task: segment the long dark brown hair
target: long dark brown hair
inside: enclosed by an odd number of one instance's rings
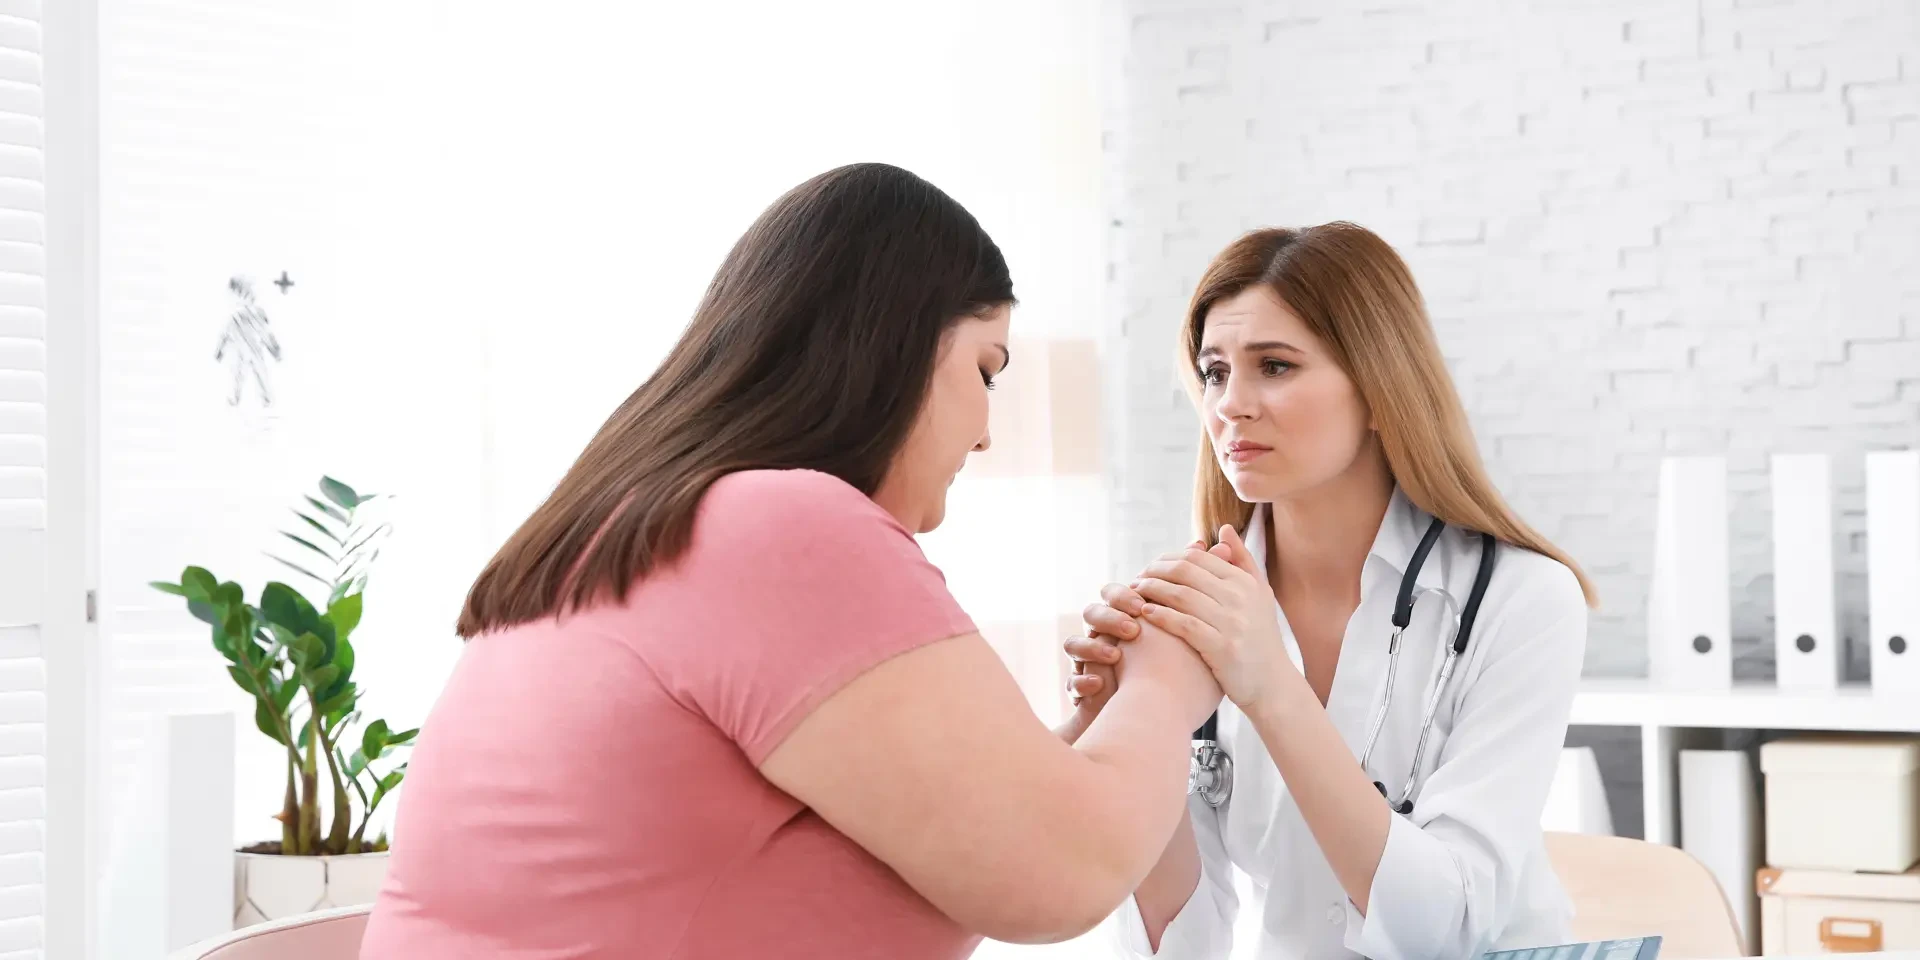
[[[932,184],[898,167],[871,163],[841,167],[816,176],[781,196],[751,225],[719,267],[684,333],[657,371],[616,409],[552,492],[489,562],[470,590],[456,630],[466,638],[563,613],[607,595],[623,600],[634,581],[676,558],[690,542],[697,507],[709,486],[728,473],[755,468],[816,469],[873,495],[920,414],[947,330],[961,320],[1015,302],[1008,268],[1000,250],[967,210]]]

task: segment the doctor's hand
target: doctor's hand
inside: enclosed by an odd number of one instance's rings
[[[1208,549],[1192,548],[1151,563],[1130,586],[1141,600],[1139,619],[1185,640],[1206,662],[1227,697],[1248,714],[1277,691],[1286,673],[1294,668],[1287,655],[1274,609],[1274,596],[1241,538],[1231,526],[1222,526],[1219,543]]]
[[[1216,708],[1222,694],[1208,666],[1186,642],[1150,624],[1133,623],[1129,617],[1124,664],[1120,639],[1089,629],[1089,636],[1068,638],[1062,646],[1074,665],[1075,673],[1068,678],[1068,692],[1073,698],[1075,712],[1058,731],[1070,743],[1078,738],[1121,687],[1131,683],[1150,682],[1174,693],[1180,709],[1190,714],[1194,726]]]
[[[1139,618],[1145,601],[1130,585],[1110,582],[1101,589],[1101,601],[1090,604],[1083,610],[1083,620],[1088,627],[1086,638],[1071,638],[1066,645],[1066,653],[1077,662],[1118,663],[1121,655],[1120,643],[1138,638],[1140,629]],[[1163,554],[1159,561],[1179,560],[1188,551],[1205,549],[1205,542],[1197,540],[1184,549]]]

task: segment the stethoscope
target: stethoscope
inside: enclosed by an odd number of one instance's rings
[[[1411,769],[1397,801],[1392,798],[1382,780],[1373,783],[1397,814],[1410,815],[1418,776],[1440,700],[1470,639],[1472,626],[1488,586],[1495,562],[1497,541],[1491,534],[1481,533],[1482,546],[1478,570],[1453,639],[1446,652],[1426,702]],[[1392,618],[1394,630],[1389,643],[1389,658],[1384,693],[1372,717],[1360,764],[1366,770],[1384,725],[1392,698],[1403,634],[1410,622],[1415,600],[1414,591],[1418,574],[1444,528],[1444,522],[1435,517],[1421,539],[1401,580]],[[1188,795],[1198,795],[1209,805],[1218,808],[1230,797],[1233,784],[1233,761],[1218,740],[1218,715],[1217,711],[1194,733],[1188,787]]]

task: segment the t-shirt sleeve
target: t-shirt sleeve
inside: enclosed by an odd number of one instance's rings
[[[821,702],[854,678],[886,660],[926,644],[977,631],[948,591],[943,574],[927,560],[913,536],[866,494],[823,472],[795,471],[744,471],[716,482],[701,503],[690,548],[669,578],[689,593],[673,592],[697,604],[712,630],[678,641],[667,684],[734,741],[756,767]]]

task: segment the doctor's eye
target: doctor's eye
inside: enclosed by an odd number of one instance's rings
[[[1293,369],[1296,365],[1283,360],[1269,358],[1262,361],[1263,371],[1270,376],[1277,376]]]
[[[1223,382],[1227,374],[1226,366],[1219,364],[1211,364],[1199,370],[1199,376],[1202,382],[1207,385],[1217,385]]]
[[[983,368],[981,372],[982,379],[986,389],[990,391],[994,389],[996,385],[996,381],[993,375]]]

